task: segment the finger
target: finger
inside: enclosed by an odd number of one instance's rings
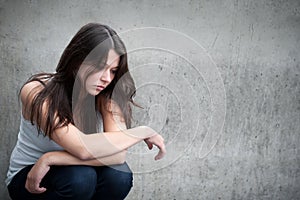
[[[146,142],[149,149],[150,151],[153,147],[153,144],[148,142]]]
[[[33,193],[40,194],[38,193],[42,193],[46,191],[46,188],[42,187],[38,187],[38,189],[37,187]]]
[[[147,146],[150,151],[153,147],[153,144],[147,140],[144,140],[144,141],[147,145]]]
[[[46,188],[42,187],[33,187],[28,191],[35,194],[39,194],[42,193],[46,191]]]
[[[34,185],[34,193],[41,193],[46,191],[46,188],[42,187],[40,187],[40,181],[36,181]]]
[[[155,160],[159,160],[162,159],[164,155],[160,152],[155,156]]]
[[[29,183],[32,182],[27,180],[25,184],[25,188],[31,193],[33,193],[37,194],[42,193],[46,191],[46,188],[45,187],[41,187],[39,186],[39,182],[33,183]]]
[[[30,187],[28,185],[28,181],[26,181],[25,185],[26,191],[27,189],[30,193]]]
[[[164,146],[162,147],[161,147],[158,153],[155,157],[155,160],[158,160],[163,158],[166,153],[166,150]]]

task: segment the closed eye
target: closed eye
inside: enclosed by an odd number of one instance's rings
[[[116,74],[118,72],[116,71],[111,71],[112,74]]]
[[[119,68],[115,68],[111,70],[111,73],[116,74]]]

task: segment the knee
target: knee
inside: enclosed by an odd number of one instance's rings
[[[89,199],[93,196],[95,189],[97,181],[97,175],[95,171],[92,167],[84,166],[70,166],[66,167],[68,168],[66,172],[65,173],[65,178],[58,181],[56,191],[57,192],[62,196],[66,197],[70,197],[70,199]]]
[[[117,165],[108,167],[102,172],[103,178],[105,183],[113,194],[117,197],[121,197],[125,198],[129,192],[132,187],[133,183],[133,176],[132,172],[129,168],[126,163],[122,165]],[[118,199],[123,199],[121,198],[115,198]]]

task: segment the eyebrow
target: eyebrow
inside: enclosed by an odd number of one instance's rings
[[[120,68],[120,66],[118,65],[114,67],[111,68]],[[110,65],[107,63],[106,62],[106,66],[109,66],[107,67],[112,66]]]

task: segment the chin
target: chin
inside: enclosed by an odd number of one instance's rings
[[[88,94],[92,96],[98,96],[96,95],[100,94],[101,91],[89,91]]]

